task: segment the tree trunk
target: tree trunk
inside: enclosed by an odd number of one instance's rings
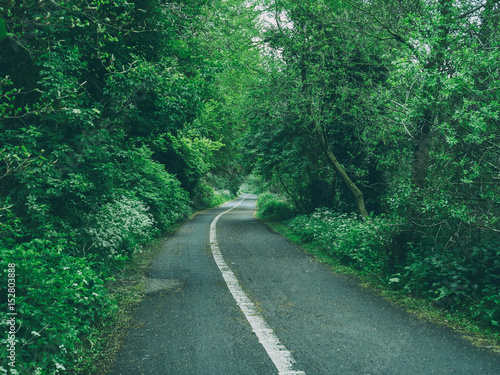
[[[365,207],[364,199],[363,194],[359,189],[349,177],[344,169],[328,146],[328,144],[321,130],[315,125],[315,132],[318,139],[324,152],[331,164],[335,171],[339,176],[352,195],[354,199],[360,215],[364,218],[368,217],[368,213]]]
[[[423,188],[425,184],[429,164],[431,144],[432,114],[432,110],[425,110],[422,122],[418,133],[416,137],[417,139],[417,143],[414,154],[412,176],[413,184],[419,188]]]
[[[413,183],[419,188],[423,188],[425,184],[429,165],[431,145],[431,134],[435,116],[435,109],[428,107],[423,110],[422,119],[416,137],[417,142],[414,154],[412,177]],[[438,73],[446,75],[451,73],[446,71],[446,65],[444,53],[449,47],[449,43],[447,37],[450,32],[449,25],[453,22],[450,18],[450,10],[453,5],[452,0],[439,0],[439,11],[442,17],[442,23],[437,26],[438,32],[438,42],[433,48],[433,55],[424,68],[429,72],[437,71]],[[438,74],[437,81],[428,86],[428,92],[431,97],[433,102],[432,106],[436,107],[439,100],[440,83]]]
[[[353,197],[357,207],[358,211],[362,218],[365,218],[369,216],[365,206],[363,194],[349,177],[344,169],[328,146],[328,143],[314,115],[313,105],[310,101],[307,111],[312,123],[315,134],[325,154],[335,171],[341,179]],[[306,59],[303,55],[300,61],[301,67],[300,67],[302,86],[302,92],[305,97],[308,97],[310,93],[309,83],[307,81],[307,68],[305,64]]]
[[[300,209],[300,206],[294,194],[291,193],[288,189],[282,178],[280,173],[279,168],[278,168],[276,172],[278,179],[282,185],[284,190],[286,194],[292,198],[297,209]]]

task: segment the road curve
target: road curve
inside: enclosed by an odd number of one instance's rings
[[[166,243],[164,252],[153,263],[148,282],[148,293],[138,309],[128,337],[110,374],[133,375],[145,374],[168,375],[241,375],[294,374],[395,374],[466,374],[491,375],[500,374],[500,356],[473,347],[451,331],[422,321],[393,307],[382,299],[361,288],[351,278],[337,275],[253,217],[256,196],[251,195],[240,198],[221,207],[201,212],[188,222]],[[266,344],[242,309],[247,302],[255,307],[250,315],[258,315],[265,326],[279,341],[279,350],[285,350],[290,354],[288,366],[280,368]],[[227,268],[221,268],[213,255],[210,240],[210,226],[221,213],[216,223],[217,246]],[[230,270],[241,290],[236,293],[236,299],[221,270]],[[241,300],[243,293],[250,301]]]

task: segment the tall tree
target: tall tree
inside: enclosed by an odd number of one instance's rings
[[[269,6],[276,18],[275,26],[269,28],[266,34],[265,43],[276,51],[277,58],[283,65],[280,69],[283,76],[287,76],[288,90],[281,89],[281,99],[287,109],[294,117],[287,116],[287,123],[295,122],[295,126],[303,127],[303,131],[324,155],[323,159],[337,176],[351,196],[359,214],[363,217],[368,216],[363,194],[359,186],[361,178],[353,173],[363,163],[354,161],[354,165],[350,165],[354,153],[366,154],[364,150],[359,151],[359,135],[362,128],[367,126],[365,113],[369,110],[364,104],[363,82],[378,82],[383,78],[371,46],[356,37],[356,27],[345,27],[351,24],[350,16],[352,8],[339,2],[275,1]],[[285,92],[288,97],[283,97]]]

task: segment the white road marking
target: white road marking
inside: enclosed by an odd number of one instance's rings
[[[232,210],[242,203],[248,196],[247,194],[243,199],[234,206],[215,217],[210,226],[210,243],[213,257],[228,287],[236,302],[244,314],[251,326],[253,331],[256,335],[276,367],[279,375],[296,374],[300,374],[305,375],[305,372],[292,369],[296,362],[291,354],[280,341],[273,329],[270,328],[258,311],[256,307],[241,287],[238,280],[232,271],[225,262],[219,248],[216,236],[216,225],[220,217]]]

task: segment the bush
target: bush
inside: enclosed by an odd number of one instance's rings
[[[127,170],[122,179],[127,179],[126,185],[128,191],[132,191],[137,199],[145,203],[149,209],[149,213],[155,218],[157,228],[162,232],[166,230],[172,225],[188,217],[190,211],[188,194],[182,187],[177,178],[165,171],[165,167],[151,159],[152,153],[148,148],[143,147],[130,154],[126,154],[125,163]]]
[[[259,195],[257,202],[258,209],[257,214],[264,219],[268,220],[277,221],[282,221],[290,219],[294,214],[294,210],[289,204],[278,197],[272,194],[267,194]]]
[[[98,273],[92,269],[86,259],[68,255],[68,242],[54,235],[44,239],[37,239],[13,247],[9,250],[3,248],[0,252],[0,279],[6,281],[8,277],[8,269],[15,269],[15,290],[16,334],[15,357],[16,369],[22,374],[53,374],[62,373],[73,367],[78,360],[75,350],[100,322],[113,311],[114,305],[107,296],[104,282]],[[10,326],[6,308],[0,311],[0,325],[3,332],[9,330]],[[0,373],[5,373],[8,368],[7,351],[2,349],[0,357]],[[2,306],[7,306],[7,283],[3,281],[0,285],[0,297]],[[4,334],[0,341],[3,349],[7,344],[7,338]]]
[[[327,209],[317,209],[312,215],[300,215],[289,221],[289,225],[296,234],[300,236],[304,242],[313,242],[331,256],[339,260],[344,264],[368,272],[380,272],[388,268],[386,250],[392,236],[393,226],[390,220],[383,217],[371,218],[363,221],[353,215],[335,213]]]
[[[155,226],[155,221],[145,204],[133,198],[123,196],[118,199],[101,207],[96,213],[88,215],[86,219],[87,226],[82,229],[85,237],[89,239],[89,245],[87,245],[87,250],[91,250],[105,258],[115,258],[125,256],[129,256],[143,244],[151,240],[158,230]]]
[[[81,361],[82,348],[91,347],[89,335],[95,335],[98,328],[117,306],[108,296],[104,283],[129,256],[161,231],[186,217],[190,211],[188,196],[176,178],[166,172],[163,166],[151,160],[151,151],[144,147],[137,150],[118,150],[112,164],[105,156],[105,148],[78,165],[78,169],[66,175],[53,166],[45,168],[42,160],[32,174],[29,169],[5,177],[6,186],[15,186],[16,179],[25,186],[19,193],[0,198],[0,279],[8,281],[8,266],[15,263],[16,350],[16,369],[22,374],[55,374],[74,370]],[[7,351],[3,350],[0,355],[0,375],[9,371]],[[8,312],[4,309],[0,314],[0,329],[4,331],[10,329]],[[0,303],[7,307],[8,284],[4,282],[0,286]],[[0,344],[5,348],[8,339],[0,336]]]
[[[300,215],[287,222],[290,227],[304,242],[312,242],[332,258],[338,259],[341,263],[364,272],[387,276],[391,288],[404,290],[414,295],[433,300],[433,304],[439,308],[459,310],[466,313],[472,319],[492,328],[500,326],[500,293],[498,287],[500,283],[500,240],[492,238],[461,253],[430,248],[428,243],[420,242],[418,247],[411,243],[405,244],[411,247],[399,273],[391,274],[393,270],[389,265],[391,255],[389,251],[395,230],[399,227],[395,220],[385,217],[376,217],[361,221],[354,215],[341,214],[318,208],[312,215]]]
[[[466,311],[470,317],[480,321],[488,326],[500,326],[500,294],[498,287],[500,280],[500,242],[492,242],[473,247],[469,255],[461,255],[444,252],[437,253],[426,257],[420,257],[417,250],[413,255],[403,273],[396,275],[400,285],[409,292],[433,299],[438,307],[445,309],[458,309]]]
[[[234,196],[230,191],[226,190],[217,190],[213,188],[204,182],[200,182],[195,189],[193,198],[192,203],[194,207],[198,209],[202,209],[210,207],[215,207],[219,206],[224,203],[233,198]]]

